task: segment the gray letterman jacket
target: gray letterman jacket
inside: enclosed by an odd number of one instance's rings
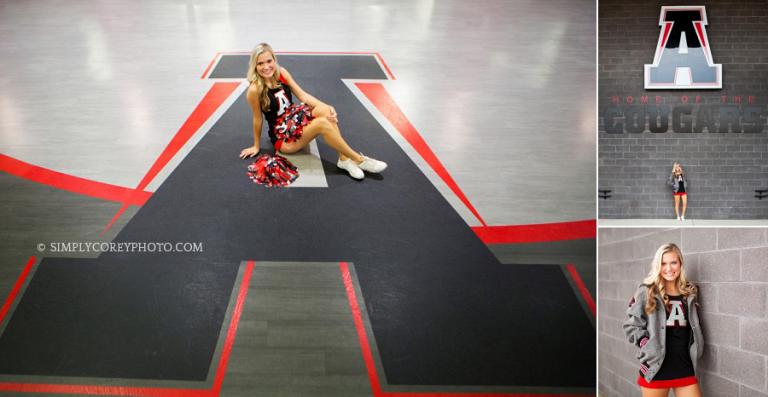
[[[679,189],[679,182],[676,177],[675,179],[674,173],[671,173],[667,181],[667,185],[672,186],[674,192],[677,193]],[[683,176],[683,181],[685,184],[685,188],[687,192],[690,185],[688,178],[687,179],[684,173]]]
[[[624,331],[630,343],[639,348],[637,357],[640,362],[640,370],[646,381],[650,382],[660,369],[665,356],[666,348],[666,312],[664,304],[660,296],[656,296],[657,302],[655,310],[649,316],[644,312],[647,299],[647,285],[641,284],[636,291],[627,311],[628,318],[623,325]],[[695,372],[697,365],[697,359],[702,356],[704,343],[703,337],[698,316],[698,301],[696,295],[689,295],[686,300],[688,319],[692,332],[692,336],[688,346]]]

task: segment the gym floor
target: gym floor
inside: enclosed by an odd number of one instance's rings
[[[3,227],[0,243],[0,390],[3,395],[108,395],[167,396],[432,395],[446,391],[458,395],[594,395],[595,339],[595,4],[587,1],[521,2],[400,1],[388,2],[188,2],[159,0],[130,2],[34,1],[0,3],[0,149],[0,217]],[[295,187],[270,189],[251,183],[237,154],[251,142],[250,111],[244,101],[244,62],[259,41],[272,44],[280,62],[308,92],[338,108],[341,131],[354,148],[391,164],[382,175],[356,182],[335,168],[335,154],[322,142],[293,157],[302,173]],[[63,252],[63,242],[201,243],[202,252]]]

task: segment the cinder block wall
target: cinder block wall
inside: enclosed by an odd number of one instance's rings
[[[604,218],[674,218],[673,199],[666,181],[674,161],[681,161],[691,180],[688,217],[692,219],[768,219],[768,199],[756,200],[754,190],[768,188],[768,127],[764,126],[761,132],[714,132],[686,133],[672,132],[672,116],[668,133],[652,133],[647,126],[642,132],[607,133],[605,123],[606,109],[612,106],[612,96],[623,98],[618,108],[627,109],[626,97],[631,95],[637,102],[642,95],[650,96],[652,103],[656,95],[662,96],[670,107],[681,104],[683,95],[687,95],[692,103],[697,95],[702,98],[702,104],[693,104],[694,121],[699,108],[706,105],[716,113],[723,95],[728,96],[728,105],[732,105],[733,96],[753,96],[762,110],[761,119],[768,117],[768,3],[764,0],[677,1],[673,2],[649,0],[636,1],[600,0],[599,5],[599,96],[599,189],[612,189],[612,197],[607,200],[599,199],[599,217]],[[652,64],[660,30],[659,21],[661,5],[686,5],[706,5],[708,21],[707,32],[714,60],[723,67],[723,90],[644,90],[644,64]]]
[[[671,242],[678,244],[683,252],[687,274],[700,288],[701,319],[706,343],[698,374],[705,396],[768,397],[768,228],[676,229],[612,229],[600,228],[599,233],[598,260],[598,287],[599,389],[602,397],[641,396],[637,384],[638,364],[635,358],[636,348],[627,342],[622,329],[628,304],[636,288],[648,272],[653,255],[661,244]]]

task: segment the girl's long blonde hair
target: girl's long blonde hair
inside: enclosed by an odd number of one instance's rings
[[[680,265],[680,274],[677,280],[677,288],[684,297],[697,294],[697,287],[686,279],[684,262],[682,253],[679,247],[673,243],[669,243],[661,246],[657,251],[651,264],[651,269],[648,275],[642,282],[648,287],[647,294],[647,299],[645,308],[645,312],[650,315],[656,308],[656,296],[661,296],[665,305],[669,305],[669,298],[666,291],[665,285],[665,281],[661,275],[662,267],[662,259],[663,255],[669,252],[673,252],[677,254]]]
[[[249,68],[247,72],[247,79],[250,84],[255,84],[260,94],[259,102],[262,111],[266,112],[271,104],[268,95],[268,88],[267,83],[262,76],[259,75],[256,70],[257,60],[260,55],[266,52],[270,53],[275,62],[275,70],[274,77],[279,85],[280,79],[280,71],[281,69],[278,63],[272,47],[266,43],[259,43],[252,51],[249,62]]]
[[[675,162],[673,166],[673,174],[676,176],[681,175],[683,174],[683,170],[681,164],[677,162]],[[679,168],[679,173],[678,171]]]

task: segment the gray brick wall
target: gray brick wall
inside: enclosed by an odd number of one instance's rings
[[[645,94],[652,99],[658,94],[672,107],[680,104],[684,95],[688,95],[691,104],[697,95],[702,98],[701,104],[692,104],[695,116],[701,107],[719,109],[722,94],[728,96],[729,104],[734,96],[741,96],[744,102],[752,95],[762,112],[762,119],[768,118],[768,0],[676,1],[638,1],[600,0],[599,5],[599,97],[599,189],[613,189],[611,199],[599,201],[599,217],[604,218],[674,218],[671,189],[665,184],[673,162],[680,161],[691,180],[688,217],[703,219],[768,219],[768,199],[759,200],[754,197],[754,189],[768,189],[768,125],[756,133],[715,132],[685,133],[672,132],[652,133],[647,126],[641,133],[607,133],[605,122],[606,110],[613,106],[626,109],[626,100],[617,105],[612,104],[612,96],[639,98]],[[660,29],[658,23],[661,5],[686,5],[705,5],[709,24],[706,28],[715,62],[723,65],[723,90],[644,90],[643,65],[652,63]]]
[[[680,229],[622,229],[600,228],[598,236],[598,324],[599,362],[598,377],[600,394],[604,397],[641,396],[637,384],[638,364],[635,359],[635,347],[627,342],[621,326],[626,317],[627,305],[637,286],[647,273],[655,251],[662,243],[673,242],[682,247],[687,275],[699,286],[701,309],[700,316],[705,338],[705,355],[700,361],[699,376],[705,396],[768,397],[768,228],[736,229],[693,228]]]

